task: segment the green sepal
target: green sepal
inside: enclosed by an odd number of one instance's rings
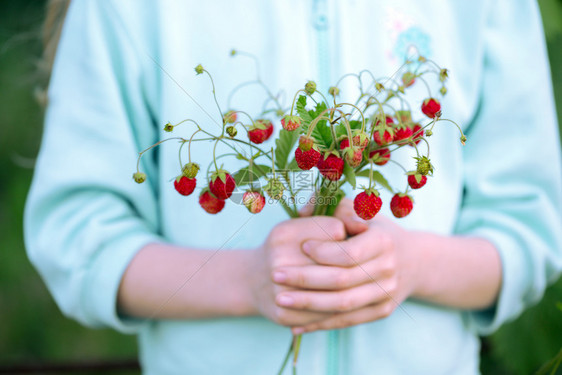
[[[448,70],[444,68],[440,70],[439,74],[439,78],[440,82],[445,82],[445,81],[448,77]]]
[[[166,123],[163,129],[164,131],[168,132],[172,132],[174,127],[169,121],[168,123]]]
[[[218,177],[225,185],[226,181],[226,174],[228,174],[228,172],[222,169],[220,169],[214,172],[213,173],[211,177],[213,183],[215,182]]]
[[[402,198],[404,197],[408,197],[412,202],[412,203],[416,203],[415,202],[412,196],[404,192],[400,192],[395,194]]]
[[[415,171],[411,172],[408,172],[407,175],[411,175],[414,176],[415,179],[418,184],[421,182],[423,176]]]
[[[425,156],[420,156],[422,157],[414,157],[414,158],[417,162],[417,167],[416,171],[422,175],[432,175],[434,170],[434,168],[430,161],[430,159]]]
[[[326,160],[330,155],[334,155],[339,158],[341,158],[340,154],[335,150],[325,150],[322,156],[323,160]]]
[[[409,176],[411,175],[414,176],[415,179],[418,184],[421,182],[423,175],[420,174],[416,171],[410,171],[405,174]]]
[[[263,130],[267,129],[267,128],[266,124],[267,120],[261,120],[261,119],[255,121],[250,128],[250,130],[257,129]]]
[[[200,196],[204,194],[206,192],[207,192],[213,197],[219,199],[210,191],[209,187],[204,187],[201,191],[199,195]]]
[[[364,188],[365,193],[368,195],[374,194],[375,196],[379,197],[380,193],[375,189],[371,187],[372,188]]]
[[[146,181],[147,175],[144,173],[140,172],[136,172],[133,174],[133,178],[136,183],[140,184]]]

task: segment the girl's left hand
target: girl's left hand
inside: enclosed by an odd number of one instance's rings
[[[288,297],[280,300],[293,302],[289,304],[283,304],[283,308],[328,313],[333,313],[328,318],[308,325],[292,328],[294,334],[320,330],[342,328],[380,319],[387,317],[415,290],[417,277],[416,256],[412,233],[403,229],[387,218],[379,216],[368,222],[362,223],[353,210],[352,202],[345,198],[340,204],[335,216],[346,223],[346,228],[357,228],[355,235],[342,241],[308,241],[303,243],[302,251],[318,264],[314,268],[308,265],[306,274],[301,267],[283,267],[275,270],[284,274],[284,279],[275,281],[281,285],[297,288],[283,293]]]

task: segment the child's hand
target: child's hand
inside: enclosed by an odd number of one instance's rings
[[[284,293],[295,289],[295,288],[274,283],[274,279],[278,276],[277,270],[287,268],[300,268],[306,273],[311,266],[312,270],[317,267],[312,259],[302,252],[302,244],[311,241],[320,242],[346,239],[346,231],[341,220],[328,217],[294,219],[283,222],[276,226],[270,233],[265,243],[256,253],[250,281],[255,309],[262,315],[279,324],[287,326],[305,325],[325,319],[332,314],[324,312],[305,311],[301,309],[290,309],[282,307],[283,296],[287,295]]]
[[[285,274],[285,281],[278,283],[294,289],[282,291],[278,296],[277,302],[283,307],[304,312],[330,314],[326,319],[293,327],[293,333],[300,333],[323,329],[341,328],[383,318],[391,314],[414,290],[416,275],[416,261],[410,250],[408,232],[384,217],[378,217],[369,222],[368,229],[343,241],[336,238],[328,240],[309,239],[303,243],[303,251],[316,264],[304,266],[284,266],[276,270]],[[335,215],[346,223],[346,228],[352,228],[358,233],[360,224],[349,200],[343,200]],[[310,219],[319,220],[320,216]],[[291,300],[290,304],[282,303]]]

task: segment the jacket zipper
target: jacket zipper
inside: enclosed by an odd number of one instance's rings
[[[317,56],[318,78],[318,86],[319,90],[325,91],[329,88],[330,75],[330,55],[329,51],[330,45],[329,41],[328,18],[327,14],[328,8],[327,0],[314,0],[313,6],[314,26],[316,33]],[[333,330],[328,332],[327,337],[327,364],[326,362],[327,375],[338,375],[339,371],[339,350],[340,342],[339,331]]]

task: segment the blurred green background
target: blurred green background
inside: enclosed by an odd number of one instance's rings
[[[18,363],[99,360],[136,357],[136,345],[134,337],[121,335],[108,330],[89,330],[62,316],[38,275],[27,260],[24,249],[22,227],[24,201],[31,181],[33,163],[39,147],[42,129],[42,110],[33,96],[38,80],[36,65],[41,52],[39,37],[45,2],[29,0],[10,1],[2,0],[0,4],[0,299],[0,366]],[[483,374],[531,374],[562,349],[562,311],[556,308],[556,302],[562,301],[562,279],[548,289],[542,302],[525,313],[515,322],[508,324],[483,342],[482,370]],[[562,119],[562,0],[540,0],[548,45],[559,119]]]

